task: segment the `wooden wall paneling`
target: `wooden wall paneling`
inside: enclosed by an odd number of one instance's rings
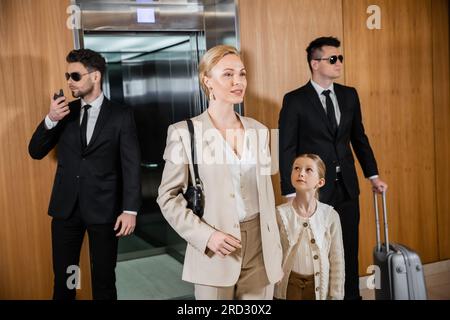
[[[387,195],[389,218],[390,240],[403,243],[418,251],[424,263],[438,260],[436,203],[433,101],[431,10],[431,1],[415,0],[343,0],[344,44],[346,57],[345,64],[345,76],[346,84],[357,88],[360,96],[365,127],[379,164],[380,176],[390,185]],[[370,187],[359,169],[359,176],[361,187],[360,264],[360,273],[365,275],[367,266],[372,264],[372,249],[375,243],[373,199]],[[381,8],[382,24],[381,30],[370,30],[366,27],[367,7],[374,4]]]
[[[66,68],[65,57],[68,51],[73,48],[71,31],[66,26],[68,0],[59,1],[49,0],[1,0],[0,5],[0,81],[0,217],[2,224],[0,235],[0,299],[46,299],[51,298],[53,282],[50,223],[51,219],[47,215],[48,203],[54,176],[56,162],[54,153],[39,161],[32,160],[27,149],[29,140],[36,127],[48,111],[49,99],[51,93],[60,88],[66,88],[64,73]],[[79,298],[90,298],[90,275],[87,249],[84,245],[82,260],[82,289]]]
[[[321,0],[317,1],[301,0],[240,0],[239,5],[240,35],[243,58],[247,71],[248,85],[244,103],[245,115],[259,120],[271,129],[278,129],[278,119],[284,94],[305,84],[310,78],[310,73],[306,59],[306,48],[311,41],[319,36],[330,35],[342,38],[343,33],[342,24],[342,11],[341,0]],[[277,205],[284,201],[281,196],[279,174],[272,177]],[[276,152],[272,152],[272,157],[277,157]]]
[[[435,150],[437,211],[438,225],[439,259],[444,260],[450,258],[450,199],[449,195],[450,189],[450,98],[450,81],[449,76],[450,72],[449,33],[449,0],[432,0],[432,9],[433,59],[433,81],[434,115]]]

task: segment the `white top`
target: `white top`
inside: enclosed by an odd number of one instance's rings
[[[285,300],[290,272],[292,271],[295,260],[299,259],[298,254],[301,249],[297,249],[303,241],[299,236],[306,236],[306,244],[309,246],[313,259],[312,258],[316,300],[333,299],[342,299],[344,295],[345,269],[344,251],[342,237],[342,233],[339,215],[331,206],[317,201],[317,207],[315,212],[307,221],[302,221],[290,202],[277,207],[277,221],[279,226],[281,243],[283,248],[283,268],[284,276],[282,280],[276,284],[274,296]],[[308,223],[304,227],[303,223]]]
[[[258,190],[256,176],[257,172],[256,167],[256,156],[252,154],[250,146],[250,137],[245,130],[243,148],[241,158],[238,157],[226,141],[224,138],[223,141],[225,144],[225,158],[231,174],[232,183],[234,188],[234,195],[236,202],[236,207],[240,222],[244,221],[247,218],[259,213],[259,207]]]
[[[309,218],[301,217],[296,214],[293,219],[295,224],[294,228],[300,232],[299,239],[299,245],[297,249],[297,253],[294,259],[292,271],[306,276],[314,274],[314,270],[312,253],[310,243],[310,239],[307,230],[308,227],[305,227],[304,224],[308,226],[310,225]]]

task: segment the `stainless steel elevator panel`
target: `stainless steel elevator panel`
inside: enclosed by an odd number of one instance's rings
[[[199,33],[192,32],[162,33],[97,33],[84,34],[84,42],[86,47],[101,53],[107,61],[107,71],[102,89],[111,100],[131,106],[134,110],[142,159],[141,163],[142,173],[142,191],[143,205],[137,219],[136,236],[148,243],[147,248],[143,247],[145,255],[158,254],[165,252],[176,254],[178,249],[182,257],[185,243],[168,225],[161,214],[156,201],[158,188],[161,180],[164,165],[163,154],[165,148],[167,129],[170,124],[198,115],[204,110],[205,106],[201,99],[200,87],[197,78],[197,67],[199,56],[198,44]],[[136,250],[120,249],[122,255]]]
[[[70,0],[76,8],[80,29],[74,29],[74,43],[76,48],[83,47],[83,36],[85,32],[126,32],[130,31],[137,32],[168,32],[187,31],[200,32],[204,34],[204,39],[199,43],[203,50],[219,44],[228,44],[240,48],[239,29],[239,19],[237,7],[238,0]],[[140,16],[145,17],[145,13],[150,13],[155,21],[143,20]]]
[[[142,157],[142,188],[143,206],[137,218],[137,226],[134,237],[139,238],[139,244],[131,245],[133,237],[122,239],[119,243],[119,261],[143,256],[167,253],[182,261],[186,244],[165,221],[156,203],[157,191],[160,183],[164,162],[162,157],[166,141],[167,127],[171,124],[199,114],[208,107],[206,97],[201,93],[197,73],[199,59],[207,49],[218,44],[229,44],[239,48],[237,7],[236,0],[71,0],[73,5],[77,6],[80,13],[81,29],[74,30],[74,43],[76,48],[83,47],[92,49],[99,52],[106,58],[108,65],[103,88],[106,96],[115,101],[129,105],[134,108]],[[236,106],[236,111],[243,114],[242,104]]]

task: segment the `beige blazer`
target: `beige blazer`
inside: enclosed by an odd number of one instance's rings
[[[204,216],[200,219],[191,210],[186,208],[187,203],[182,194],[188,187],[189,171],[193,174],[190,146],[190,137],[185,120],[169,126],[166,148],[164,153],[165,165],[157,201],[165,218],[178,234],[188,242],[185,256],[182,279],[189,282],[212,286],[231,286],[237,283],[241,270],[242,257],[239,250],[223,259],[207,248],[207,242],[214,231],[219,230],[240,239],[240,225],[234,197],[230,171],[224,159],[223,139],[218,130],[212,124],[209,114],[205,112],[192,119],[194,126],[199,173],[203,186],[205,199]],[[264,125],[250,118],[240,117],[246,132],[256,133],[249,135],[249,144],[257,158],[257,181],[259,201],[263,257],[268,279],[272,283],[278,282],[283,276],[281,265],[282,259],[282,252],[275,211],[275,202],[271,178],[271,166],[269,146],[269,131]]]
[[[324,300],[331,299],[341,300],[344,296],[345,266],[344,253],[341,227],[339,215],[331,206],[318,201],[317,209],[313,216],[309,219],[309,225],[306,230],[309,239],[312,255],[318,258],[313,260],[314,277],[316,290],[315,295],[316,300]],[[275,287],[274,296],[279,299],[286,299],[286,295],[289,278],[294,262],[300,242],[300,231],[296,226],[294,221],[296,214],[291,201],[277,207],[277,219],[280,230],[281,241],[283,249],[283,265],[284,277]],[[314,244],[310,244],[313,239]]]

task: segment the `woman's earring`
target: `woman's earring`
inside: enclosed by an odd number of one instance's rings
[[[216,100],[215,96],[212,91],[212,88],[209,88],[210,94],[210,98],[209,96],[210,100]]]

